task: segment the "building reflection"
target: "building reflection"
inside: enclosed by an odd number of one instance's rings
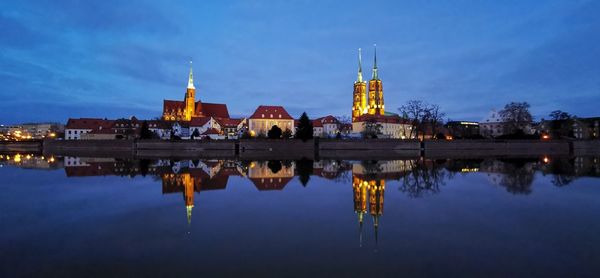
[[[162,190],[163,194],[177,193],[181,192],[183,196],[188,224],[191,224],[192,210],[194,207],[194,195],[202,191],[213,190],[222,190],[226,188],[230,176],[241,176],[243,175],[241,166],[231,161],[219,160],[212,160],[210,161],[185,161],[181,162],[165,161],[160,161],[154,165],[154,173],[159,173],[162,181]]]
[[[273,160],[269,161],[256,161],[250,162],[247,173],[247,176],[259,191],[270,190],[281,190],[291,181],[294,176],[295,170],[295,164],[291,161],[282,161]]]
[[[557,186],[567,186],[580,177],[600,177],[600,157],[550,157],[546,156],[529,158],[433,159],[422,158],[403,160],[381,161],[348,161],[326,160],[314,161],[305,159],[297,161],[246,161],[217,159],[213,160],[133,160],[133,159],[37,156],[30,154],[0,154],[0,166],[7,166],[34,169],[58,169],[64,166],[66,177],[117,176],[127,177],[148,176],[162,183],[162,194],[182,194],[186,214],[187,222],[191,223],[193,209],[199,206],[198,194],[204,191],[225,190],[232,176],[244,177],[249,180],[258,191],[282,191],[296,176],[303,186],[307,186],[311,178],[321,178],[352,187],[353,195],[353,209],[357,217],[359,232],[359,246],[363,245],[363,227],[367,222],[371,223],[377,245],[380,224],[383,216],[385,190],[391,181],[397,181],[393,184],[402,193],[411,198],[420,198],[433,194],[439,194],[446,181],[457,175],[483,175],[491,185],[503,187],[511,194],[529,194],[533,192],[533,181],[537,174],[548,175],[551,183]]]
[[[353,164],[352,169],[352,186],[353,192],[354,212],[357,214],[359,226],[359,246],[362,247],[363,239],[363,226],[364,218],[367,213],[372,217],[375,241],[377,247],[378,239],[379,220],[384,210],[384,197],[386,180],[395,180],[400,178],[410,171],[413,164],[408,160],[396,160],[394,161],[384,161],[380,162],[374,161],[364,161],[360,163]]]
[[[27,169],[34,169],[45,170],[59,169],[64,167],[63,163],[61,159],[57,159],[53,156],[41,156],[33,154],[27,154],[15,153],[13,154],[0,154],[0,167],[9,166],[17,167]]]

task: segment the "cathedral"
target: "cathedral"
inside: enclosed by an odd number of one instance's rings
[[[168,121],[181,121],[188,122],[195,118],[211,117],[215,118],[228,119],[230,118],[226,104],[204,103],[195,100],[195,88],[193,78],[193,72],[190,61],[190,69],[187,88],[184,99],[183,101],[173,100],[164,100],[162,119]]]
[[[354,83],[352,115],[352,121],[355,122],[360,117],[364,115],[379,115],[383,116],[385,113],[382,82],[378,76],[376,47],[375,49],[374,58],[374,63],[372,71],[372,77],[369,81],[368,92],[367,94],[367,85],[362,76],[362,64],[361,49],[359,49],[358,60],[358,74],[357,79]]]

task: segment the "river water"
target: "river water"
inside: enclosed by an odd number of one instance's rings
[[[234,277],[550,277],[598,277],[600,270],[600,157],[549,157],[429,160],[421,158],[386,161],[259,161],[213,160],[135,160],[111,158],[49,157],[23,154],[0,155],[0,223],[1,277]]]

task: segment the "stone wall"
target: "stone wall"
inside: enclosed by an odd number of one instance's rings
[[[569,142],[556,140],[550,141],[528,140],[518,140],[496,141],[488,140],[456,140],[450,141],[440,140],[424,141],[424,153],[426,157],[444,157],[448,158],[463,157],[481,157],[490,156],[513,155],[568,155],[570,152]]]
[[[43,143],[43,153],[64,156],[83,156],[106,157],[128,157],[133,156],[134,146],[134,140],[45,140]]]
[[[239,143],[239,157],[242,159],[295,159],[306,158],[313,159],[315,156],[315,140],[310,140],[305,141],[297,140],[283,140],[261,139],[250,139],[246,140],[242,139]]]
[[[216,150],[224,150],[235,151],[236,145],[236,141],[232,140],[188,140],[176,141],[154,140],[142,140],[136,142],[136,150],[157,150],[180,151],[193,151]]]
[[[600,155],[600,140],[576,140],[578,141],[573,141],[571,142],[572,146],[572,150],[574,155]]]
[[[390,150],[394,151],[407,150],[420,150],[420,145],[419,141],[415,140],[408,140],[386,139],[368,139],[364,140],[319,140],[319,151],[328,150]]]

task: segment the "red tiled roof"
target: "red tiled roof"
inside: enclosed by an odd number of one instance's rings
[[[185,105],[184,101],[170,100],[164,100],[163,105],[163,112],[174,110],[176,111],[180,109],[183,110],[185,107]]]
[[[67,124],[64,129],[97,129],[101,127],[104,129],[104,128],[108,129],[112,127],[114,121],[110,120],[106,120],[97,118],[86,118],[74,119],[70,118],[67,123]]]
[[[294,120],[282,106],[272,106],[260,105],[255,111],[250,118],[251,119],[283,119]]]
[[[169,121],[157,120],[148,120],[147,123],[149,128],[167,129],[171,129],[172,127],[172,123],[168,122]]]
[[[256,187],[257,189],[261,191],[266,190],[282,190],[292,178],[287,177],[289,178],[250,178],[250,179]]]
[[[338,119],[331,115],[326,116],[318,119],[324,124],[339,124],[339,123]]]
[[[209,117],[193,117],[190,122],[190,126],[202,126],[209,122],[211,118]]]
[[[236,127],[244,120],[242,119],[221,118],[215,118],[216,121],[223,127]]]
[[[312,124],[314,129],[315,126],[316,127],[323,127],[323,125],[321,121],[322,120],[317,119],[312,121],[314,122]]]
[[[90,163],[84,166],[65,167],[65,172],[67,177],[73,177],[94,176],[102,176],[115,175],[114,163]]]
[[[216,134],[217,135],[221,133],[216,129],[214,128],[211,128],[207,129],[204,133],[203,131],[202,135],[214,135]]]
[[[227,108],[226,104],[206,103],[200,103],[200,101],[198,101],[196,105],[196,112],[200,111],[203,116],[208,117],[212,117],[229,118],[228,108]],[[200,108],[202,109],[198,110],[198,106],[202,107]]]

